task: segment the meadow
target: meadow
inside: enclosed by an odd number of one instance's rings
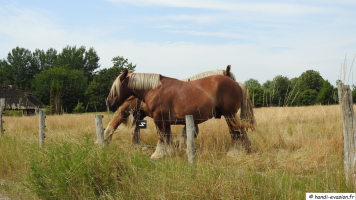
[[[142,146],[131,146],[131,128],[120,126],[115,133],[111,144],[102,149],[96,143],[94,113],[53,115],[46,118],[46,135],[44,148],[40,148],[38,138],[38,116],[4,116],[5,135],[0,139],[0,193],[12,199],[305,199],[305,192],[356,192],[355,188],[346,185],[343,167],[343,147],[342,124],[339,105],[324,106],[317,105],[305,107],[282,107],[256,108],[257,129],[248,132],[252,145],[252,154],[243,154],[233,157],[227,157],[226,153],[229,147],[230,136],[224,119],[212,119],[199,125],[200,132],[195,141],[197,160],[196,165],[189,165],[185,152],[177,150],[177,155],[157,161],[149,160],[156,144],[156,132],[152,120],[148,117],[148,128],[141,131]],[[112,114],[102,113],[104,126],[111,120]],[[172,131],[176,140],[182,126],[173,126]]]

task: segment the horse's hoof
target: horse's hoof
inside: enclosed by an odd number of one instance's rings
[[[243,155],[243,152],[242,151],[234,150],[229,150],[226,155],[228,157],[234,157],[238,156]]]
[[[153,160],[157,160],[162,159],[166,157],[166,153],[158,152],[154,152],[151,156],[150,158]]]

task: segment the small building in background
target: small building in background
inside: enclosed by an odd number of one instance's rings
[[[22,110],[23,115],[33,115],[38,113],[38,109],[43,108],[46,106],[30,92],[22,92],[17,86],[11,85],[0,85],[0,98],[5,98],[5,110]]]

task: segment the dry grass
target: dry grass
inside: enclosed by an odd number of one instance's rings
[[[255,109],[255,116],[257,120],[257,129],[248,133],[253,145],[253,154],[246,157],[236,158],[234,162],[241,159],[245,160],[251,158],[255,164],[257,159],[261,159],[272,156],[276,161],[275,165],[280,165],[284,168],[294,168],[297,161],[302,167],[305,170],[325,165],[325,162],[319,162],[318,166],[315,165],[315,161],[329,161],[336,157],[342,156],[342,124],[339,107],[335,105],[331,106],[288,107],[258,108]],[[200,132],[198,137],[195,141],[198,152],[197,154],[202,162],[212,155],[220,158],[224,157],[229,147],[230,141],[230,135],[225,120],[223,119],[212,119],[199,125]],[[148,129],[141,131],[141,137],[145,144],[152,145],[156,145],[156,133],[152,119],[146,118],[148,121]],[[183,126],[182,125],[172,126],[172,131],[176,140]],[[119,131],[115,133],[114,140],[121,140],[117,143],[121,143],[122,138],[129,135]],[[130,142],[129,137],[125,141]],[[301,166],[296,167],[301,168]]]
[[[297,196],[304,197],[306,192],[342,192],[351,191],[344,183],[342,155],[343,150],[342,131],[342,124],[339,105],[331,106],[289,107],[279,108],[259,108],[255,109],[257,124],[256,130],[248,133],[253,145],[251,155],[242,154],[233,158],[226,157],[225,153],[229,146],[230,138],[226,124],[224,119],[213,119],[199,125],[200,133],[195,142],[197,150],[197,169],[200,175],[194,175],[195,178],[185,177],[187,169],[179,166],[186,166],[186,156],[184,152],[179,152],[177,156],[153,163],[168,170],[162,174],[167,178],[162,182],[157,180],[152,187],[161,187],[165,185],[160,194],[156,195],[146,180],[138,183],[143,189],[138,191],[143,199],[151,198],[158,199],[163,198],[214,199],[235,198],[286,199]],[[30,117],[4,117],[5,122],[6,136],[9,140],[16,140],[16,148],[0,144],[0,152],[6,152],[6,155],[0,153],[0,181],[12,189],[0,187],[0,192],[5,191],[13,197],[23,187],[18,181],[23,181],[18,174],[28,170],[28,162],[23,152],[33,148],[33,144],[38,144],[38,116]],[[59,144],[64,141],[80,145],[86,134],[91,134],[93,142],[96,137],[94,118],[94,114],[70,115],[66,114],[59,116],[47,116],[45,146]],[[133,154],[138,153],[142,150],[130,147],[132,129],[120,126],[114,135],[112,145],[117,145],[119,150]],[[154,125],[150,118],[145,118],[149,121],[148,128],[141,131],[141,137],[144,144],[153,147],[156,143],[156,133]],[[172,126],[172,131],[176,139],[183,126]],[[112,115],[104,112],[103,124],[107,125]],[[186,190],[187,185],[193,188],[190,192],[191,196],[186,196],[180,193]],[[142,167],[144,175],[152,178],[152,172]],[[143,152],[143,156],[148,158],[154,149],[150,148],[147,152]],[[25,195],[37,198],[30,190]],[[131,190],[137,186],[128,184],[127,190]],[[289,195],[280,195],[285,192],[289,192]],[[159,167],[155,166],[156,172]]]

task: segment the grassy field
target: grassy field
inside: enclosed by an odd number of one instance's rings
[[[46,116],[46,136],[44,148],[39,148],[38,133],[38,116],[24,117],[12,116],[4,117],[6,133],[0,140],[0,193],[14,199],[305,199],[305,192],[355,192],[355,188],[347,187],[344,180],[343,163],[342,124],[339,105],[329,106],[291,107],[279,108],[256,108],[255,113],[258,125],[255,131],[250,131],[249,136],[252,142],[252,155],[243,154],[235,157],[226,157],[225,153],[228,149],[230,140],[225,119],[214,119],[199,125],[200,133],[195,142],[197,150],[197,166],[189,165],[184,151],[179,151],[176,156],[157,161],[148,159],[155,149],[151,146],[156,145],[155,129],[152,121],[148,118],[148,128],[142,131],[141,137],[148,150],[144,150],[140,147],[131,147],[130,133],[132,129],[121,127],[115,132],[112,143],[102,150],[94,142],[96,138],[95,131],[94,114]],[[173,126],[173,130],[175,139],[183,126]],[[104,113],[104,127],[113,115]]]

